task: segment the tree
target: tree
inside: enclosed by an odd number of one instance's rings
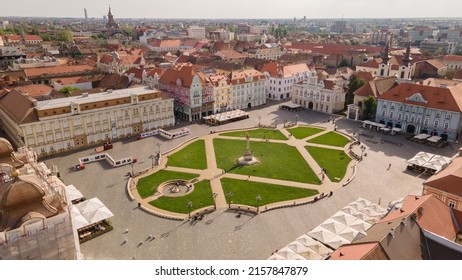
[[[433,55],[436,56],[446,55],[446,51],[442,48],[438,48],[434,53]]]
[[[361,79],[359,79],[355,74],[351,75],[349,81],[348,88],[345,100],[345,107],[348,105],[353,103],[354,99],[354,95],[353,93],[365,84],[365,81]]]
[[[39,37],[41,37],[43,41],[51,41],[51,39],[50,35],[46,34],[40,34]]]
[[[68,95],[71,92],[80,90],[80,88],[71,86],[65,86],[59,90],[60,93]]]
[[[462,44],[459,44],[455,46],[453,53],[455,55],[462,55]]]
[[[455,70],[455,69],[448,68],[443,76],[443,78],[452,80],[456,71]]]
[[[63,30],[65,31],[61,31],[56,34],[56,39],[57,41],[66,42],[72,42],[73,38],[72,33],[68,30]]]
[[[375,118],[377,106],[377,102],[376,98],[372,96],[367,96],[363,101],[363,107],[364,105],[363,114],[364,119],[368,120],[372,120]]]
[[[339,63],[338,67],[345,67],[349,66],[348,61],[345,57],[344,59],[341,59],[343,60]]]

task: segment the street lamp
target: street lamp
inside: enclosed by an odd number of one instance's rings
[[[284,126],[283,126],[285,129],[286,125],[287,119],[284,119]]]
[[[230,200],[233,195],[233,193],[232,192],[228,192],[226,195],[228,199],[228,208],[230,208],[231,202],[231,200]]]
[[[150,159],[152,160],[152,168],[154,168],[154,162],[155,156],[154,155],[150,155],[149,158]]]
[[[134,174],[134,162],[131,162],[131,175],[133,178]]]
[[[157,145],[158,149],[159,157],[160,155],[160,149],[161,143],[157,143],[156,145]]]
[[[295,118],[296,116],[296,120],[295,124],[298,124],[298,114],[296,114]]]
[[[216,197],[219,195],[217,193],[213,193],[214,208],[215,210],[216,208]]]
[[[255,199],[257,204],[257,213],[259,213],[259,209],[261,198],[260,194],[259,196],[258,194]]]
[[[258,126],[260,127],[261,125],[261,116],[258,116],[259,120]]]
[[[190,219],[191,213],[191,209],[193,205],[193,204],[190,200],[187,204],[188,210],[188,219]]]

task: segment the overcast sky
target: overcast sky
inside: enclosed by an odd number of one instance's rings
[[[1,0],[0,7],[0,16],[27,16],[50,17],[71,17],[84,18],[83,8],[87,9],[89,17],[100,18],[107,13],[109,3],[116,18],[291,18],[295,17],[300,18],[304,16],[308,18],[391,18],[418,17],[462,17],[462,1],[458,0],[323,0],[130,0],[112,0],[108,1],[94,0],[9,0]]]

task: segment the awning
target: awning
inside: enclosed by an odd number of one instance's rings
[[[435,143],[442,139],[442,137],[437,136],[433,136],[427,139],[425,140]]]
[[[97,198],[94,198],[87,200],[75,205],[82,214],[90,224],[96,223],[98,222],[114,216],[112,212]]]
[[[65,186],[65,190],[69,201],[77,200],[78,199],[83,198],[83,197],[82,193],[78,190],[72,185],[67,185],[69,186]]]

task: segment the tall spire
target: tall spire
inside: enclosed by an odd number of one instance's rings
[[[389,43],[387,42],[385,46],[384,53],[383,51],[382,58],[382,63],[387,64],[389,59],[392,57],[389,54]]]
[[[408,66],[409,66],[410,62],[413,59],[410,56],[411,47],[411,43],[409,40],[408,45],[406,49],[406,52],[402,60],[403,64],[403,65]]]

